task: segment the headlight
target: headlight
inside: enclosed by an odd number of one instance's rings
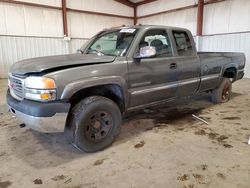
[[[25,89],[25,98],[28,99],[40,101],[46,101],[55,100],[56,98],[56,85],[54,80],[50,78],[42,77],[36,77],[32,76],[27,78],[26,78],[24,83]]]

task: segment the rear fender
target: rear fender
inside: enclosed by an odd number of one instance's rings
[[[221,75],[220,74],[221,78],[223,77],[226,70],[230,68],[235,68],[236,70],[235,78],[237,75],[238,65],[234,63],[229,63],[231,64],[227,64],[222,68]]]

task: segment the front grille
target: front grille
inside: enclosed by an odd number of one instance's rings
[[[16,77],[10,76],[9,77],[9,86],[11,95],[18,100],[23,100],[23,80]]]

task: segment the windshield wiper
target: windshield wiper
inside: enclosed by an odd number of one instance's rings
[[[117,57],[118,56],[114,54],[110,54],[106,53],[103,55],[109,56],[113,56]]]
[[[98,55],[101,56],[105,55],[103,52],[95,49],[88,49],[87,51],[87,55],[89,53],[93,53]]]
[[[79,53],[83,54],[84,51],[81,49],[77,49],[77,53]]]

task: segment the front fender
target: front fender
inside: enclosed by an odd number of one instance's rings
[[[75,81],[68,84],[64,89],[60,98],[60,99],[64,100],[65,99],[69,99],[77,92],[83,89],[84,89],[96,86],[100,86],[110,84],[115,84],[121,87],[122,89],[125,101],[125,105],[127,106],[128,102],[128,91],[127,84],[125,79],[119,76],[104,76],[102,77],[94,77],[86,79],[80,80]]]

